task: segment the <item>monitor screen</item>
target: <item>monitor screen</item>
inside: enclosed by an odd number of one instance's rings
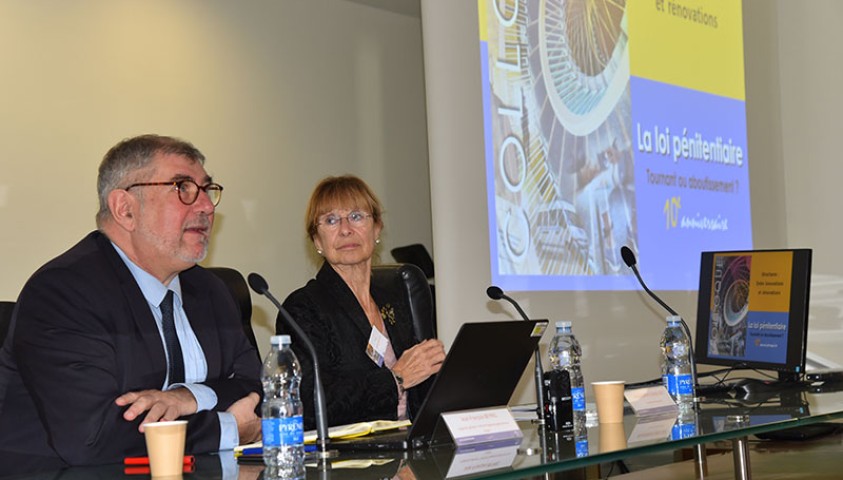
[[[794,378],[804,373],[806,355],[811,259],[812,251],[807,249],[703,252],[701,256],[700,280],[695,345],[697,363],[741,368],[779,371],[781,378]]]

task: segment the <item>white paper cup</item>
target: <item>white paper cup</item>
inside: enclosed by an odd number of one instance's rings
[[[598,423],[619,423],[623,421],[624,381],[603,381],[601,382],[592,382],[592,385],[596,400],[598,419]]]
[[[148,423],[144,425],[144,431],[150,465],[151,476],[155,478],[168,477],[182,477],[184,465],[184,454],[187,424],[186,420]]]

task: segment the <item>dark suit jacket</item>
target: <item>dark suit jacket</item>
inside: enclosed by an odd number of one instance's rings
[[[0,451],[55,456],[73,466],[121,461],[124,456],[145,454],[144,437],[138,431],[139,419],[129,423],[121,417],[124,409],[115,405],[114,400],[123,393],[147,389],[161,389],[166,375],[166,357],[154,317],[135,280],[107,238],[99,232],[93,232],[68,251],[45,265],[31,277],[21,292],[9,336],[0,352]],[[199,266],[180,273],[184,308],[205,355],[208,366],[207,384],[218,396],[217,410],[223,411],[235,401],[253,391],[260,392],[259,365],[254,349],[243,334],[238,307],[223,283]],[[187,452],[199,453],[218,450],[220,429],[217,412],[205,411],[188,417]]]
[[[325,392],[328,421],[331,426],[379,419],[397,419],[398,392],[394,378],[387,368],[377,366],[365,353],[372,327],[351,289],[326,261],[313,280],[287,297],[283,305],[311,340],[318,354],[320,373]],[[386,315],[383,320],[397,359],[404,351],[420,342],[414,335],[409,309],[398,291],[379,289],[373,284],[369,290],[382,312],[391,311],[395,315]],[[276,324],[276,332],[293,335],[292,346],[302,366],[303,374],[301,393],[304,409],[304,421],[306,430],[315,428],[312,363],[302,344],[279,315]],[[424,400],[432,379],[408,390],[408,412],[411,419]]]

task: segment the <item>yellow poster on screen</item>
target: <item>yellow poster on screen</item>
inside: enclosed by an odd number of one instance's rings
[[[793,251],[756,251],[715,254],[712,274],[711,296],[707,354],[712,357],[758,361],[782,364],[787,360],[789,333],[791,327],[790,304],[792,289]]]
[[[635,0],[626,3],[629,21],[630,74],[634,76],[740,100],[745,100],[744,85],[742,20],[741,2],[732,0]]]
[[[755,252],[752,256],[752,267],[750,275],[749,303],[751,310],[761,312],[789,312],[790,306],[793,253],[785,250],[785,252]]]

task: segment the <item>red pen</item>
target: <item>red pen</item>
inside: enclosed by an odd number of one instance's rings
[[[143,465],[141,466],[126,466],[124,469],[124,475],[149,475],[151,472],[149,465]],[[183,468],[183,473],[193,473],[195,470],[195,465],[186,463]]]
[[[149,457],[126,457],[124,460],[124,465],[134,465],[132,466],[140,465],[149,466]],[[191,465],[195,463],[195,457],[192,455],[185,455],[183,462],[186,465]]]

